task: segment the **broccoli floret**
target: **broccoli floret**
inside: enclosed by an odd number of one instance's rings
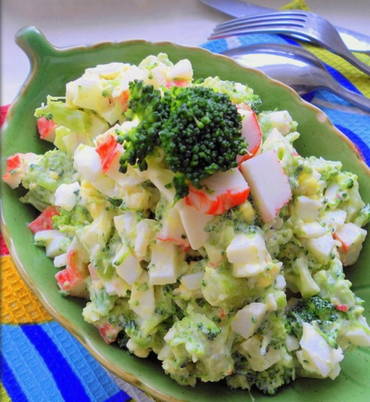
[[[171,170],[178,174],[174,182],[178,196],[186,196],[187,188],[185,183],[189,182],[198,187],[201,180],[219,171],[225,171],[237,165],[236,156],[246,153],[246,144],[244,139],[241,135],[241,117],[227,95],[216,92],[209,88],[197,87],[189,87],[185,88],[173,87],[164,98],[164,102],[169,105],[169,117],[165,122],[160,134],[160,144],[165,154],[165,161]]]
[[[279,387],[289,383],[295,379],[295,369],[293,364],[285,364],[277,363],[262,372],[258,372],[251,369],[245,356],[237,352],[233,353],[233,357],[235,365],[234,368],[234,373],[226,379],[229,386],[233,388],[251,389],[253,385],[263,392],[263,393],[272,395],[275,394]]]
[[[314,296],[307,299],[307,303],[308,309],[314,313],[319,319],[324,321],[325,320],[333,321],[333,320],[337,319],[337,314],[335,313],[335,309],[333,305],[327,300],[319,296]]]
[[[287,331],[299,339],[302,337],[302,324],[305,322],[309,323],[316,322],[319,330],[329,344],[332,346],[336,346],[337,327],[335,323],[339,317],[333,305],[328,301],[319,296],[314,296],[309,298],[300,300],[287,312]]]
[[[59,214],[52,217],[53,227],[58,230],[69,235],[74,236],[77,230],[91,223],[92,219],[91,215],[85,207],[81,205],[77,205],[70,211],[62,209],[60,210]]]
[[[97,289],[93,286],[90,286],[89,289],[91,303],[93,303],[95,307],[95,311],[97,311],[103,318],[103,316],[107,316],[114,306],[116,299],[117,301],[117,296],[113,296],[108,294],[105,290],[104,288]]]
[[[159,130],[161,129],[163,120],[168,117],[168,104],[162,101],[161,92],[150,85],[146,85],[141,81],[136,80],[129,83],[130,98],[126,117],[129,121],[138,118],[140,122],[137,127],[133,128],[127,133],[118,132],[118,139],[124,146],[124,152],[121,157],[120,163],[122,172],[126,172],[128,164],[133,165],[137,164],[142,170],[146,169],[145,157],[150,154],[159,143]]]
[[[20,198],[22,202],[29,203],[41,211],[49,205],[54,205],[54,195],[56,190],[61,184],[65,183],[69,184],[76,180],[76,175],[73,166],[73,160],[65,153],[59,150],[55,149],[45,153],[37,162],[30,165],[22,181],[23,187],[29,190],[24,197]]]
[[[276,393],[277,389],[283,385],[288,384],[295,379],[295,369],[292,367],[286,367],[280,364],[276,364],[266,370],[261,372],[256,372],[254,378],[254,383],[257,388],[264,393],[272,395]]]

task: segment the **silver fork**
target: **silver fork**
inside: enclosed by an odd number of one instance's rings
[[[348,49],[340,37],[335,27],[327,20],[313,13],[301,11],[288,11],[284,12],[264,14],[249,17],[237,18],[217,25],[214,30],[209,39],[216,39],[230,36],[247,34],[252,33],[271,33],[298,34],[314,42],[340,56],[355,66],[366,74],[370,75],[370,67],[355,57]]]

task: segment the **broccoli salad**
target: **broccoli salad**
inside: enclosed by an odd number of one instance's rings
[[[20,186],[27,190],[21,200],[34,206],[41,214],[27,226],[34,234],[35,245],[45,248],[46,255],[54,260],[56,285],[63,294],[87,299],[82,317],[96,328],[105,342],[114,344],[141,358],[155,354],[167,374],[180,384],[194,386],[197,381],[213,382],[225,379],[230,387],[250,390],[253,386],[265,393],[274,394],[279,387],[300,377],[337,378],[345,350],[357,346],[370,346],[370,329],[364,317],[363,301],[351,291],[351,282],[345,277],[344,268],[356,262],[366,236],[365,226],[370,218],[370,207],[361,200],[357,176],[342,169],[341,162],[301,156],[293,146],[300,129],[287,110],[263,110],[263,100],[246,84],[210,77],[194,80],[191,62],[185,59],[172,63],[165,53],[146,57],[139,65],[112,63],[88,68],[81,77],[68,83],[64,97],[50,96],[35,112],[39,137],[55,146],[44,154],[18,153],[8,158],[3,180],[13,188]]]

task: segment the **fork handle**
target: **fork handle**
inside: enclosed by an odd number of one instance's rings
[[[335,49],[329,49],[334,53],[335,53],[343,58],[356,67],[360,70],[368,75],[370,75],[370,66],[364,63],[355,56],[348,50],[344,51],[342,51],[339,53],[334,50]]]
[[[340,97],[348,101],[354,105],[370,113],[370,99],[363,95],[355,93],[356,92],[351,91],[340,85],[335,81],[327,85],[329,86],[331,91]]]

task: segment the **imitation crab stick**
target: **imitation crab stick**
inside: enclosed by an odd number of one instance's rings
[[[121,145],[117,141],[114,135],[108,135],[104,142],[102,142],[97,146],[96,151],[100,157],[101,161],[102,169],[105,173],[109,170],[113,163],[120,154],[121,152]]]
[[[13,189],[19,186],[23,178],[27,168],[30,163],[38,158],[39,156],[33,153],[17,153],[8,157],[6,161],[6,169],[4,174],[2,177],[3,181],[7,183]]]
[[[55,140],[55,129],[57,126],[52,119],[47,119],[46,117],[42,117],[37,120],[37,126],[39,134],[41,139],[46,140],[52,142]]]
[[[113,325],[108,322],[104,322],[104,323],[97,324],[96,326],[101,336],[106,343],[109,344],[113,342],[117,339],[117,336],[120,331],[120,327],[116,326]]]
[[[333,235],[334,239],[338,240],[341,246],[340,245],[339,251],[341,260],[344,266],[347,266],[352,264],[357,260],[361,250],[364,241],[366,236],[366,232],[367,231],[352,223],[346,223],[338,228]]]
[[[87,264],[83,262],[79,253],[77,249],[73,249],[68,251],[67,256],[67,264],[66,268],[58,272],[55,276],[58,285],[61,290],[73,296],[80,297],[86,297],[87,291],[85,279],[87,278],[88,274]]]
[[[242,117],[242,135],[245,139],[248,145],[246,154],[238,157],[238,164],[256,155],[259,150],[262,143],[262,132],[258,122],[257,117],[255,113],[247,104],[238,105],[238,110]]]
[[[30,223],[28,224],[28,228],[34,233],[45,230],[49,230],[53,229],[53,226],[52,217],[59,214],[59,213],[58,209],[54,206],[50,206],[45,209],[42,212],[37,218]]]
[[[185,204],[193,207],[199,211],[209,215],[221,215],[229,209],[243,203],[248,197],[250,190],[248,184],[238,169],[232,169],[228,171],[217,173],[202,181],[203,189],[197,189],[191,186],[189,190],[189,194],[185,197]]]

